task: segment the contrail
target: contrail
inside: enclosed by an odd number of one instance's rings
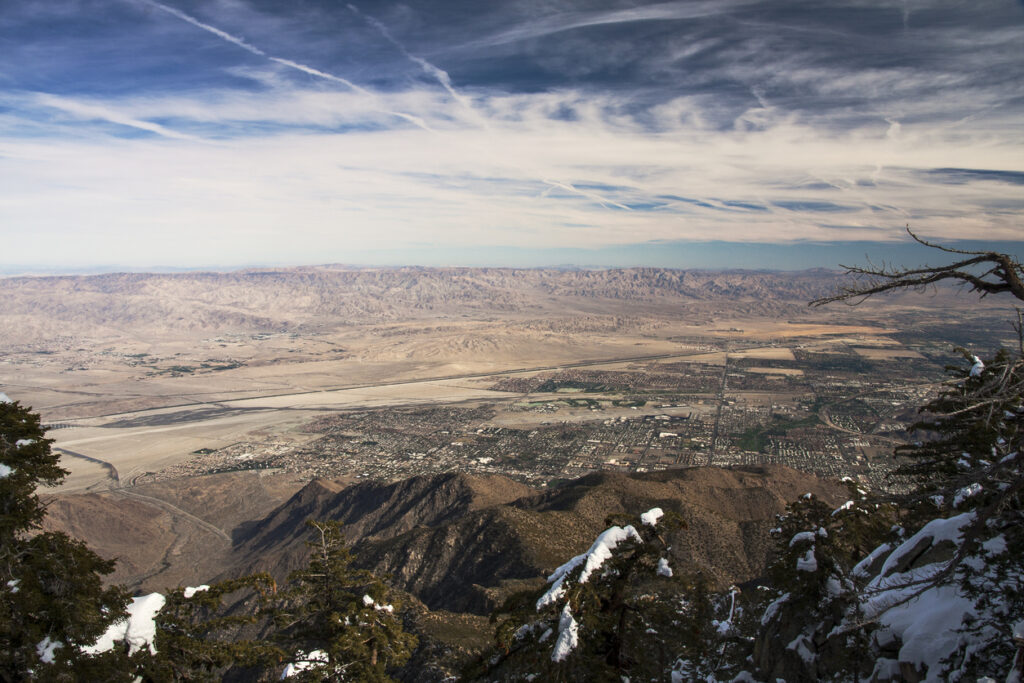
[[[472,113],[479,122],[486,127],[486,121],[475,109],[470,100],[455,89],[447,72],[424,59],[410,53],[401,42],[394,38],[385,25],[375,18],[362,12],[352,4],[346,5],[352,12],[361,17],[374,28],[389,42],[400,51],[402,55],[419,66],[427,73],[436,79],[442,86],[459,104]]]
[[[196,27],[206,31],[255,55],[260,56],[280,65],[314,76],[342,84],[353,91],[370,97],[376,100],[379,99],[375,94],[342,77],[287,59],[270,55],[261,49],[232,34],[205,23],[175,8],[163,4],[154,0],[139,0],[139,1],[168,13]],[[423,119],[415,115],[378,108],[377,111],[403,119],[431,133],[435,132]]]
[[[141,0],[142,2],[175,16],[184,21],[213,34],[254,54],[261,56],[267,56],[265,52],[237,37],[210,25],[204,23],[177,9],[152,0]]]
[[[349,10],[361,17],[374,28],[389,42],[399,50],[403,56],[419,66],[428,74],[435,78],[450,95],[457,102],[471,114],[486,131],[491,132],[487,119],[478,112],[470,100],[455,89],[447,72],[426,60],[410,53],[401,42],[394,38],[385,25],[375,18],[362,12],[354,4],[347,4]],[[606,198],[596,193],[584,191],[574,187],[571,183],[540,178],[542,182],[553,188],[558,188],[594,201],[604,207],[611,206],[625,210],[633,211],[630,207],[618,202]],[[529,175],[537,176],[539,174],[519,166],[519,170]]]
[[[313,76],[340,83],[354,91],[377,99],[376,95],[346,79],[294,61],[270,55],[240,38],[215,27],[204,23],[185,13],[154,0],[139,0],[142,2],[166,12],[241,48],[279,64]],[[347,7],[353,12],[362,17],[401,52],[405,57],[418,65],[426,72],[435,78],[458,103],[469,111],[487,128],[486,121],[475,109],[469,99],[456,91],[447,72],[437,67],[426,60],[411,54],[393,37],[384,25],[373,17],[364,14],[350,3]],[[566,182],[542,179],[546,184],[590,199],[604,206],[610,205],[625,210],[632,210],[630,207],[606,198],[596,193],[583,191]],[[436,132],[421,118],[410,114],[382,109],[378,111],[403,119],[431,133]]]
[[[270,60],[293,69],[315,76],[344,84],[351,89],[359,93],[372,96],[372,93],[361,87],[346,79],[287,59],[271,56],[267,56]]]
[[[486,131],[491,132],[487,120],[475,108],[470,100],[455,89],[447,72],[424,59],[410,53],[401,42],[394,38],[385,25],[375,18],[362,12],[354,4],[347,4],[349,10],[361,17],[374,28],[405,57],[422,68],[427,73],[436,79],[455,101],[468,111],[480,124]],[[630,207],[618,202],[606,198],[596,193],[584,191],[574,187],[571,183],[540,178],[542,182],[553,188],[558,188],[591,200],[605,207],[612,206],[625,210],[632,211]],[[538,174],[526,168],[518,167],[520,171],[536,177]]]
[[[596,193],[581,190],[566,182],[543,179],[543,182],[553,187],[565,190],[592,200],[604,206],[610,205],[628,211],[632,211],[632,208],[621,203],[606,198]]]

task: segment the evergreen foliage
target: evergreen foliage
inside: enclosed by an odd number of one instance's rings
[[[723,608],[710,591],[707,579],[699,574],[681,576],[671,567],[669,539],[686,526],[677,514],[654,509],[640,519],[608,518],[609,527],[587,552],[568,561],[549,578],[551,584],[541,596],[531,591],[512,596],[497,612],[496,645],[468,675],[483,680],[607,681],[636,680],[662,680],[716,665],[715,661],[727,659],[726,651],[731,645],[730,623],[714,621]]]
[[[308,566],[290,574],[288,588],[278,596],[278,604],[273,613],[275,629],[272,639],[291,654],[291,661],[301,665],[293,668],[297,681],[323,681],[328,680],[391,681],[388,672],[407,661],[416,645],[416,637],[404,630],[399,613],[400,604],[394,592],[378,577],[369,572],[352,567],[352,556],[342,536],[341,523],[336,521],[308,521],[313,540],[308,543],[312,551]]]
[[[474,674],[484,680],[663,680],[670,673],[672,681],[926,681],[1022,680],[1024,669],[1024,337],[1018,310],[1021,348],[983,361],[964,351],[967,365],[949,369],[951,376],[940,395],[921,409],[921,420],[914,426],[921,441],[897,451],[904,461],[896,476],[913,488],[903,496],[879,496],[849,483],[849,500],[836,510],[808,495],[790,505],[772,533],[775,548],[762,586],[742,596],[735,591],[714,593],[700,576],[651,577],[652,562],[666,549],[640,524],[613,548],[600,570],[586,579],[580,555],[551,576],[553,599],[519,596],[503,608],[506,617],[497,630],[498,647]],[[860,282],[814,304],[857,299],[901,288],[918,289],[945,280],[963,283],[981,295],[1009,293],[1024,302],[1024,270],[1016,258],[992,252],[964,252],[931,244],[910,233],[920,243],[963,257],[947,266],[906,269],[885,267],[847,268]],[[565,633],[571,634],[572,648],[558,650]]]
[[[918,425],[935,433],[936,438],[903,451],[913,462],[904,469],[921,482],[914,503],[927,494],[944,516],[967,513],[974,515],[963,531],[963,542],[939,580],[956,583],[974,605],[972,618],[962,626],[963,643],[947,660],[948,672],[952,680],[970,680],[979,675],[1008,670],[1018,649],[1013,643],[1012,628],[1024,613],[1024,464],[1021,459],[1024,440],[1024,361],[1020,353],[1004,350],[985,362],[965,353],[971,367],[952,370],[955,381],[923,410],[924,418]]]
[[[46,510],[35,489],[40,485],[51,486],[59,484],[68,472],[58,466],[59,457],[51,451],[52,440],[46,439],[37,414],[15,402],[0,399],[0,681],[18,681],[30,675],[49,680],[123,680],[125,667],[123,652],[112,652],[90,657],[79,652],[81,647],[90,645],[113,623],[124,615],[128,596],[118,587],[103,588],[102,577],[112,572],[115,562],[102,559],[81,543],[61,533],[39,531]]]
[[[265,599],[271,597],[276,588],[271,576],[264,574],[257,574],[196,588],[177,588],[166,594],[166,601],[156,618],[155,655],[143,650],[134,655],[135,674],[145,681],[219,681],[230,667],[247,669],[254,677],[275,667],[286,657],[284,652],[265,640],[240,638],[238,632],[240,628],[257,623],[258,615],[254,609],[231,615],[224,612],[225,597],[237,598],[246,593],[256,594]]]

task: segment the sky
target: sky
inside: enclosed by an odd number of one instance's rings
[[[952,245],[1023,244],[1024,234],[1024,3],[1019,0],[692,0],[651,2],[619,0],[435,0],[411,3],[357,0],[0,0],[0,273],[34,269],[189,267],[335,263],[451,265],[638,265],[789,268],[835,265],[829,259],[905,253],[907,224],[921,235]]]

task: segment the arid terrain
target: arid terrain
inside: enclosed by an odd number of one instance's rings
[[[0,391],[40,412],[71,476],[49,496],[48,527],[67,531],[119,563],[112,580],[146,592],[250,570],[286,571],[302,561],[303,520],[313,515],[343,519],[363,565],[395,576],[395,584],[423,603],[423,629],[463,645],[485,629],[478,621],[507,592],[532,584],[567,557],[583,550],[611,512],[635,514],[654,503],[680,511],[692,529],[677,545],[682,560],[726,583],[754,578],[765,561],[764,531],[786,502],[807,489],[834,499],[837,489],[817,478],[853,477],[865,486],[889,487],[893,445],[905,443],[918,406],[934,393],[959,345],[981,354],[1014,341],[1008,311],[946,291],[906,294],[853,307],[808,308],[807,301],[835,291],[838,273],[696,272],[661,270],[354,269],[324,267],[226,273],[0,278]]]
[[[751,370],[770,379],[801,374],[800,368],[770,367],[772,359],[792,360],[792,347],[825,352],[843,345],[865,359],[901,360],[921,356],[898,338],[910,326],[943,325],[950,301],[935,295],[908,296],[855,308],[808,309],[805,302],[834,290],[838,274],[827,271],[780,274],[741,271],[720,273],[659,270],[350,269],[322,268],[173,275],[118,274],[83,277],[6,278],[0,281],[0,390],[41,412],[72,471],[63,491],[131,485],[140,474],[181,464],[202,451],[215,451],[241,442],[262,444],[269,450],[299,447],[314,437],[302,427],[317,417],[353,409],[446,404],[469,405],[521,401],[530,391],[494,391],[495,384],[568,369],[620,371],[632,364],[692,363],[703,367],[761,359]],[[979,339],[1002,319],[1000,312],[973,306],[962,313],[981,319]],[[535,412],[496,416],[494,425],[529,424]],[[610,406],[603,418],[658,412],[649,404],[638,411]],[[590,410],[569,410],[558,418],[591,418]]]

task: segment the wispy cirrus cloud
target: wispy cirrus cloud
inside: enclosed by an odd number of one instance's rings
[[[897,239],[908,221],[933,238],[1019,239],[1024,144],[1019,135],[1022,105],[1024,20],[997,2],[986,16],[939,4],[907,14],[902,3],[861,2],[826,8],[752,0],[733,2],[608,3],[601,12],[584,3],[502,3],[473,9],[440,2],[429,13],[401,3],[377,2],[370,16],[354,4],[285,6],[236,0],[207,3],[137,0],[105,24],[76,24],[81,8],[57,1],[61,17],[35,7],[2,17],[15,40],[0,44],[0,71],[13,85],[0,94],[0,227],[13,253],[142,262],[148,254],[183,262],[205,261],[344,261],[349,251],[411,245],[553,248],[717,239],[739,243]]]
[[[756,0],[679,0],[604,11],[590,11],[568,10],[526,21],[516,26],[461,44],[461,49],[474,49],[485,46],[491,47],[521,41],[529,40],[583,28],[632,23],[703,18],[717,16],[735,11],[746,5],[753,4]]]
[[[261,49],[240,38],[209,24],[203,22],[181,11],[154,0],[137,0],[168,13],[221,39],[237,46],[256,56],[264,57],[272,62],[318,78],[341,84],[358,93],[373,97],[372,93],[366,89],[345,78],[290,59],[270,55]],[[402,119],[426,130],[431,130],[422,118],[406,112],[382,109],[381,112]]]
[[[28,98],[40,107],[54,109],[78,119],[100,121],[107,122],[151,133],[170,139],[194,141],[199,140],[194,136],[174,130],[158,123],[134,117],[109,106],[80,101],[64,97],[43,93],[32,93]]]

